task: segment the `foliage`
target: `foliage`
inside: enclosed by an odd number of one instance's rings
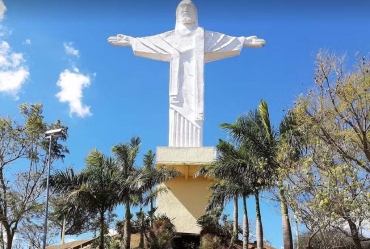
[[[91,231],[95,229],[98,222],[94,214],[87,212],[84,206],[77,206],[72,202],[68,201],[69,199],[68,194],[61,194],[54,193],[49,199],[51,208],[49,212],[49,219],[54,224],[59,227],[60,231],[63,227],[63,222],[65,219],[65,235],[77,235]],[[68,171],[69,173],[74,172],[72,171]]]
[[[130,244],[131,233],[140,232],[142,240],[141,247],[143,247],[143,235],[148,233],[150,220],[155,210],[152,204],[153,199],[159,191],[153,190],[155,185],[179,175],[177,171],[163,168],[158,170],[154,169],[154,159],[155,155],[150,150],[144,157],[144,167],[140,168],[135,167],[135,160],[138,154],[141,141],[139,137],[133,137],[128,143],[124,144],[120,143],[112,148],[114,157],[108,157],[95,149],[90,152],[86,159],[86,166],[81,173],[75,173],[72,168],[62,171],[58,170],[51,176],[50,185],[54,193],[53,203],[54,211],[52,217],[55,222],[61,224],[64,218],[67,224],[67,233],[77,234],[88,231],[95,231],[98,227],[100,233],[98,243],[100,248],[104,248],[104,244],[108,247],[107,240],[108,225],[112,222],[114,216],[113,211],[116,206],[122,204],[125,206],[125,213],[124,220],[116,225],[119,232],[123,248],[128,248]],[[137,214],[138,218],[132,226],[131,222],[132,216],[130,211],[131,205],[140,205],[140,212]],[[151,202],[151,209],[148,215],[145,215],[141,208]]]
[[[150,229],[150,218],[148,214],[141,210],[142,211],[136,212],[136,219],[132,219],[132,228],[131,232],[135,234],[141,233],[142,229],[145,233],[146,232]]]
[[[172,248],[173,244],[173,240],[175,236],[175,228],[171,221],[167,216],[163,215],[150,217],[149,211],[148,213],[141,211],[136,213],[136,219],[131,219],[131,234],[140,234],[142,231],[146,241],[145,245],[140,245],[136,248]],[[118,232],[120,237],[123,237],[124,233],[124,229],[125,221],[117,221],[116,225],[116,229]],[[151,221],[153,221],[153,226],[149,226]]]
[[[246,158],[248,158],[248,175],[246,175],[251,181],[251,185],[255,191],[261,191],[272,186],[274,183],[273,178],[275,175],[277,166],[275,160],[276,140],[274,139],[275,133],[270,124],[267,103],[262,99],[259,108],[237,118],[236,122],[229,124],[222,124],[221,126],[227,133],[233,142],[234,141],[245,150]]]
[[[211,186],[212,193],[208,207],[215,207],[222,205],[234,196],[243,197],[244,224],[243,239],[243,248],[247,248],[249,229],[246,203],[245,199],[251,195],[255,196],[256,205],[257,223],[256,231],[258,248],[262,248],[263,240],[263,233],[261,215],[259,208],[259,193],[264,190],[269,189],[275,186],[279,187],[279,200],[281,204],[283,226],[284,248],[291,249],[293,245],[287,203],[283,186],[286,176],[286,172],[290,170],[291,163],[297,161],[301,152],[298,142],[300,138],[299,134],[296,130],[296,126],[294,116],[291,112],[286,115],[282,121],[278,133],[273,127],[270,120],[268,104],[262,99],[257,109],[239,117],[234,124],[222,124],[221,127],[228,133],[230,140],[228,142],[220,140],[217,148],[219,153],[215,164],[205,167],[201,173],[211,174],[216,178],[217,182]]]
[[[198,225],[201,226],[201,242],[200,249],[213,248],[233,248],[230,241],[234,234],[233,221],[228,220],[228,215],[221,215],[221,210],[215,209],[200,217],[197,221]],[[237,232],[238,234],[242,233],[242,229],[238,225]]]
[[[222,124],[221,126],[227,133],[231,142],[225,142],[221,140],[218,145],[218,149],[221,153],[217,161],[221,161],[223,166],[221,168],[225,172],[223,177],[227,176],[231,183],[240,185],[244,189],[240,193],[243,198],[243,203],[244,217],[247,217],[246,197],[253,194],[255,198],[256,208],[256,222],[257,248],[263,249],[263,231],[261,215],[259,203],[259,195],[261,191],[268,189],[274,186],[277,174],[278,166],[276,161],[277,145],[277,141],[275,132],[270,122],[268,107],[265,101],[262,99],[257,109],[237,118],[236,122],[229,124]],[[243,248],[247,248],[248,240],[248,220],[244,220]]]
[[[312,233],[310,232],[306,232],[301,234],[295,242],[296,246],[300,248],[306,248],[310,244],[311,248],[323,249],[340,248],[345,249],[349,249],[356,248],[355,244],[354,244],[352,239],[346,236],[341,232],[333,230],[334,231],[328,231],[323,234],[324,240],[321,239],[320,236],[315,236],[311,237]],[[367,248],[370,244],[370,242],[362,242],[362,244],[363,248]],[[311,240],[310,242],[308,241]],[[326,243],[323,242],[325,241]]]
[[[233,233],[233,221],[229,220],[227,215],[214,210],[214,211],[208,213],[200,217],[197,221],[198,225],[202,227],[200,235],[207,234],[211,234],[218,235],[225,238],[231,238],[231,237]],[[242,228],[238,227],[238,233],[242,233]]]
[[[138,154],[141,142],[141,139],[138,137],[132,137],[129,142],[124,144],[120,143],[113,147],[112,149],[115,159],[118,163],[117,180],[118,185],[116,189],[117,195],[117,200],[120,204],[124,204],[125,208],[123,234],[123,249],[130,249],[131,233],[131,222],[132,215],[130,209],[134,198],[141,195],[144,185],[145,175],[143,174],[135,168],[135,160]]]
[[[116,193],[117,183],[117,162],[112,158],[104,156],[104,154],[95,149],[89,153],[86,159],[86,166],[81,173],[75,174],[72,168],[62,171],[57,170],[50,178],[50,187],[57,193],[67,196],[64,203],[63,202],[59,208],[59,212],[65,217],[72,220],[75,215],[81,214],[81,210],[84,210],[86,216],[92,217],[96,217],[99,222],[99,229],[100,233],[99,240],[99,248],[104,249],[104,236],[108,231],[109,223],[110,219],[108,219],[111,213],[118,203],[118,197]]]
[[[155,196],[159,193],[166,191],[166,189],[160,188],[154,189],[155,186],[167,180],[169,180],[179,175],[180,173],[173,169],[161,168],[157,170],[154,165],[155,159],[155,154],[150,149],[144,156],[143,167],[137,168],[134,166],[135,160],[138,154],[141,141],[139,137],[132,137],[129,143],[116,145],[112,149],[119,166],[119,183],[118,194],[120,202],[125,205],[125,217],[123,223],[123,248],[129,248],[130,244],[131,232],[137,232],[134,230],[139,229],[140,235],[140,247],[144,247],[144,234],[146,234],[149,228],[147,225],[148,219],[151,225],[152,223],[155,209],[153,203]],[[130,205],[135,205],[140,207],[137,222],[133,225],[136,227],[132,227],[131,221],[132,215],[130,211]],[[147,217],[141,209],[148,204],[150,205],[148,215]]]
[[[116,236],[110,236],[109,234],[105,234],[104,237],[104,248],[111,249],[120,249],[120,242],[117,238]],[[91,244],[89,248],[98,248],[100,244],[100,240],[99,239],[95,239]]]
[[[23,104],[18,107],[24,119],[24,123],[20,124],[9,117],[0,117],[0,219],[6,235],[6,248],[11,249],[14,237],[17,232],[21,232],[19,236],[27,235],[26,229],[34,223],[41,220],[44,205],[42,196],[43,190],[42,186],[48,163],[48,150],[49,140],[44,138],[44,133],[50,129],[63,128],[63,133],[60,139],[65,141],[67,138],[67,127],[63,126],[59,120],[54,123],[46,123],[42,114],[44,107],[40,104]],[[53,139],[51,145],[51,163],[56,160],[63,159],[64,154],[68,153],[68,149],[64,146],[58,143],[57,139]],[[31,243],[27,237],[20,238]]]
[[[131,234],[140,234],[140,240],[138,248],[145,248],[145,246],[144,239],[148,237],[149,231],[151,227],[150,224],[151,218],[149,213],[145,213],[141,208],[140,211],[136,212],[136,216],[130,221],[131,223]],[[124,230],[125,220],[121,221],[117,221],[116,224],[116,229],[118,232],[120,239],[122,240],[125,231]]]
[[[155,211],[154,204],[154,198],[159,194],[167,191],[167,187],[157,186],[164,182],[179,176],[182,174],[173,168],[163,167],[156,169],[155,164],[155,154],[150,149],[144,156],[143,163],[142,172],[145,176],[144,181],[143,192],[140,196],[140,200],[141,204],[145,205],[149,205],[149,213],[150,221],[152,224],[153,216]]]
[[[369,72],[370,66],[369,60],[365,57],[358,57],[358,62],[352,71],[345,71],[345,57],[336,56],[325,51],[320,51],[317,56],[317,69],[314,76],[315,85],[307,95],[299,97],[293,110],[300,132],[305,135],[304,154],[289,175],[289,183],[285,191],[289,193],[288,201],[299,219],[312,233],[317,233],[323,244],[327,245],[326,234],[334,229],[341,232],[352,239],[357,248],[362,248],[361,241],[366,239],[361,233],[364,223],[370,218],[369,205],[370,149],[369,151],[370,127],[370,76]]]
[[[286,188],[287,184],[287,179],[290,173],[296,166],[302,154],[303,135],[298,130],[295,116],[290,110],[283,118],[279,125],[279,133],[273,138],[276,140],[275,161],[277,165],[276,178],[276,188],[271,191],[280,203],[281,214],[282,218],[283,239],[284,245],[284,249],[293,249],[293,241],[289,213]],[[278,190],[278,192],[274,194],[274,190]]]
[[[26,222],[23,223],[23,227],[19,230],[17,236],[18,234],[21,239],[20,240],[22,243],[19,244],[28,244],[29,248],[35,249],[42,248],[43,245],[44,227],[43,225],[44,217],[43,215],[41,219],[37,222],[35,220]],[[56,241],[55,237],[56,238],[60,233],[60,229],[51,222],[49,222],[48,225],[47,244],[50,245],[55,243]],[[15,246],[13,243],[13,247]]]
[[[206,234],[202,236],[201,241],[200,249],[225,249],[230,247],[226,244],[222,243],[222,241],[220,237],[216,235],[212,234]]]
[[[174,244],[173,249],[199,249],[200,243],[200,235],[196,234],[176,234],[173,244]]]
[[[343,163],[348,163],[352,165],[356,165],[370,173],[370,152],[368,149],[370,136],[369,135],[369,113],[370,61],[365,57],[358,58],[354,71],[348,72],[345,71],[345,58],[330,54],[326,51],[320,51],[317,56],[317,69],[314,77],[316,85],[312,88],[306,96],[300,96],[294,110],[302,130],[308,133],[310,141],[317,139],[324,142],[329,148],[335,152],[336,159]]]
[[[153,223],[153,227],[150,231],[148,241],[148,247],[151,249],[169,249],[173,247],[173,241],[175,234],[175,227],[167,216],[163,215],[162,216],[156,217],[155,221]]]
[[[234,201],[234,215],[233,230],[230,244],[233,245],[236,240],[237,240],[239,232],[238,217],[238,200],[241,196],[244,199],[253,193],[252,187],[246,177],[246,172],[249,168],[250,162],[248,153],[246,147],[235,145],[231,143],[220,140],[217,146],[218,154],[217,160],[212,164],[200,169],[197,175],[202,174],[209,176],[215,177],[215,181],[210,186],[211,193],[206,210],[208,212],[222,208],[228,202],[232,200]],[[243,201],[244,230],[242,235],[247,238],[243,239],[245,248],[247,247],[248,241],[249,227],[246,203]]]

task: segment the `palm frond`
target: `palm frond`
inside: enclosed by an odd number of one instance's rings
[[[258,107],[261,119],[266,132],[266,135],[270,143],[273,141],[273,134],[272,130],[271,125],[269,114],[268,107],[267,103],[263,100],[261,100],[259,107]]]

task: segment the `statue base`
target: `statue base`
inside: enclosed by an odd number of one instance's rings
[[[212,179],[201,176],[195,178],[194,175],[201,166],[214,162],[216,158],[216,147],[157,147],[156,158],[157,158],[156,167],[167,167],[174,168],[183,174],[176,178],[162,184],[158,187],[168,187],[167,193],[163,193],[158,196],[156,202],[157,207],[156,214],[165,214],[171,219],[176,228],[176,231],[180,233],[188,233],[199,234],[201,229],[196,222],[198,218],[204,214],[210,192],[208,188]]]

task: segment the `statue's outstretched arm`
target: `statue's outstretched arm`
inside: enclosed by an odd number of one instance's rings
[[[248,37],[243,37],[245,38],[243,46],[248,47],[255,48],[259,48],[265,45],[266,43],[264,39],[260,39],[256,37],[258,36],[250,36]]]
[[[109,43],[115,46],[131,46],[132,44],[131,40],[133,39],[132,37],[121,34],[119,34],[115,36],[111,36],[107,39]]]

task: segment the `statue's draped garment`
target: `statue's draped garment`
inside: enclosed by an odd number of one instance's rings
[[[198,27],[193,31],[185,34],[178,30],[169,31],[161,34],[140,38],[134,38],[130,41],[135,55],[151,59],[170,62],[170,76],[169,93],[170,97],[169,120],[169,146],[174,147],[202,147],[204,112],[204,63],[239,55],[244,43],[244,37],[232,37],[217,32],[205,31],[202,27]]]

